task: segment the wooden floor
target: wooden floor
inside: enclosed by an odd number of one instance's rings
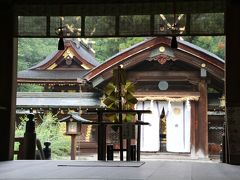
[[[206,180],[240,180],[240,166],[236,166],[220,163],[205,161],[207,162],[191,161],[178,161],[174,160],[170,161],[163,160],[151,161],[145,161],[147,162],[138,164],[130,163],[130,164],[115,162],[87,161],[45,161],[38,160],[34,161],[12,161],[0,162],[0,179],[3,180],[66,180],[82,179],[89,180],[107,180],[105,179],[114,180]]]

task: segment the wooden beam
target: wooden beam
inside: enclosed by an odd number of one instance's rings
[[[78,84],[82,83],[80,79],[80,81],[77,79],[70,80],[70,79],[63,80],[59,79],[38,79],[40,80],[34,79],[19,79],[18,78],[17,83],[21,84],[20,83],[26,84],[24,83],[29,84],[27,83],[32,84],[50,84],[48,83],[53,84],[67,84],[71,83],[75,84],[79,85]]]
[[[137,81],[158,81],[162,80],[173,81],[189,81],[193,82],[194,81],[199,82],[200,80],[200,73],[195,71],[156,71],[129,71],[131,72],[127,72],[127,75],[129,80],[134,82]]]
[[[150,96],[148,97],[155,96],[160,96],[175,97],[181,97],[192,96],[199,97],[200,95],[200,93],[198,92],[184,91],[180,92],[182,91],[171,91],[173,92],[167,91],[163,92],[157,91],[158,92],[153,91],[150,91],[146,92],[136,92],[133,94],[137,97],[141,97]]]

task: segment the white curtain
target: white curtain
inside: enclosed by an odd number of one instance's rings
[[[189,101],[187,101],[185,105],[185,144],[184,149],[185,151],[183,152],[190,152],[191,140],[190,141],[191,134],[190,136],[191,132],[191,106]]]
[[[136,108],[136,109],[141,110],[151,110],[153,114],[143,114],[141,120],[145,122],[148,122],[152,125],[148,126],[148,125],[141,126],[141,151],[147,151],[152,152],[159,151],[160,147],[160,116],[163,108],[164,108],[166,117],[166,129],[167,151],[172,152],[190,152],[190,120],[191,116],[190,112],[190,106],[189,102],[178,102],[156,101],[145,101],[143,102],[138,102]]]
[[[178,102],[174,102],[170,103],[170,101],[168,105],[167,122],[167,151],[172,152],[190,152],[190,104],[188,103]]]
[[[141,127],[141,151],[153,151],[151,152],[159,151],[160,147],[160,141],[159,137],[160,133],[160,117],[163,107],[164,107],[166,113],[167,109],[167,102],[165,101],[145,101],[143,102],[138,102],[137,106],[136,108],[140,110],[151,110],[152,112],[152,114],[143,114],[142,117],[142,121],[151,123],[150,124],[150,126],[148,126],[146,125]]]

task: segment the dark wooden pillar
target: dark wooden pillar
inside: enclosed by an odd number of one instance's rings
[[[208,158],[208,118],[207,113],[208,109],[207,92],[207,84],[205,80],[206,79],[201,79],[199,83],[199,89],[200,95],[198,107],[198,116],[197,131],[197,135],[196,133],[197,139],[197,147],[196,152],[198,157],[201,158]]]
[[[101,123],[98,127],[98,160],[104,160],[105,162],[106,158],[106,125],[100,122],[104,121],[103,120],[103,114],[102,112],[98,112],[98,122]]]
[[[226,157],[228,162],[231,164],[240,164],[240,88],[239,84],[240,80],[240,57],[239,53],[240,45],[240,24],[235,21],[240,18],[240,2],[237,0],[227,0],[226,23],[226,61],[225,68],[226,72],[225,77],[226,81],[225,85],[226,99],[226,114],[227,140],[226,144],[230,145],[229,146],[229,152]]]
[[[141,125],[138,125],[137,128],[137,161],[140,161],[140,155],[141,149],[140,151],[141,145]],[[141,113],[138,113],[137,116],[138,120],[141,121]]]
[[[190,136],[191,147],[190,145],[191,156],[194,157],[196,156],[196,134],[197,128],[196,124],[198,121],[198,117],[196,109],[196,107],[197,109],[196,104],[199,102],[191,101],[191,138]]]
[[[0,52],[1,56],[0,65],[0,161],[9,160],[13,160],[13,153],[14,131],[14,126],[16,114],[16,108],[15,110],[16,102],[16,58],[14,55],[14,45],[15,43],[13,37],[13,32],[14,26],[12,9],[7,6],[1,5],[0,10],[0,15],[2,18],[2,25],[0,29],[1,38],[0,43]]]
[[[76,136],[78,135],[73,134],[75,135],[71,135],[71,160],[75,160],[76,158]]]

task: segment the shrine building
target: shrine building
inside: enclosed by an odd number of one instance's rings
[[[111,79],[112,75],[112,71],[120,65],[127,71],[127,79],[133,82],[136,90],[135,95],[138,101],[136,109],[152,110],[152,114],[143,115],[142,120],[151,124],[151,126],[142,126],[141,151],[148,152],[157,152],[186,153],[192,156],[202,158],[206,158],[210,155],[218,155],[221,149],[220,144],[222,141],[224,110],[224,105],[221,103],[224,97],[224,60],[209,52],[197,46],[183,40],[179,40],[177,49],[171,48],[171,39],[164,37],[156,37],[154,38],[148,38],[141,42],[107,59],[104,63],[100,64],[95,60],[93,51],[86,44],[77,42],[70,40],[65,40],[65,49],[62,51],[57,51],[47,57],[43,61],[27,70],[19,72],[17,82],[20,84],[30,83],[44,86],[44,92],[34,93],[17,92],[17,111],[20,112],[30,108],[38,112],[50,109],[54,112],[60,111],[61,116],[65,116],[70,108],[76,111],[83,109],[101,106],[101,98],[105,86]],[[81,141],[83,148],[94,150],[97,141],[96,128],[92,126],[84,126]],[[80,114],[87,119],[96,120],[96,118],[85,114]]]

